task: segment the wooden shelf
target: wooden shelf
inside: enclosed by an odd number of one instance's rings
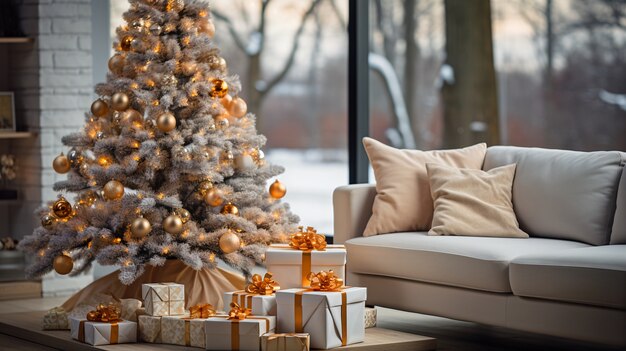
[[[0,44],[13,44],[26,43],[30,43],[34,42],[34,38],[24,37],[0,37]]]
[[[32,138],[37,136],[37,134],[32,132],[9,132],[11,131],[4,132],[0,131],[0,139],[19,139]]]

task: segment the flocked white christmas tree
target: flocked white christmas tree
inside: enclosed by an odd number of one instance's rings
[[[128,24],[117,28],[116,54],[110,58],[107,82],[96,86],[99,97],[92,105],[83,130],[63,138],[63,143],[70,148],[66,154],[55,158],[53,166],[57,172],[69,174],[67,180],[55,183],[54,189],[65,193],[38,212],[43,224],[20,243],[20,248],[36,254],[36,262],[27,270],[28,276],[39,276],[53,269],[62,274],[77,274],[88,268],[94,260],[106,265],[120,265],[120,281],[128,285],[143,273],[146,264],[161,266],[168,259],[178,259],[196,269],[215,267],[217,258],[249,275],[251,267],[262,262],[267,245],[274,242],[283,242],[296,230],[298,219],[280,199],[285,193],[285,187],[277,181],[268,187],[268,180],[283,172],[283,168],[266,163],[261,149],[266,141],[264,136],[257,134],[254,115],[248,113],[245,101],[239,97],[240,83],[237,76],[228,74],[227,64],[212,40],[215,31],[207,3],[193,0],[130,0],[131,8],[123,15]]]

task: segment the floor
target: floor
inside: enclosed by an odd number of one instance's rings
[[[618,349],[604,347],[555,338],[469,323],[442,318],[382,308],[378,308],[378,326],[385,328],[434,337],[438,339],[438,351],[494,351],[499,350],[528,351],[576,351],[580,350],[597,351],[613,351]],[[47,298],[26,300],[0,301],[0,314],[45,310],[61,304],[65,298]],[[0,350],[17,350],[21,351],[40,350],[54,350],[28,341],[15,338],[8,335],[0,334]]]

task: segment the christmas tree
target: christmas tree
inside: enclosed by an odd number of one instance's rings
[[[95,86],[99,97],[92,105],[83,130],[66,136],[61,140],[70,150],[54,159],[54,171],[68,174],[67,180],[55,183],[54,190],[76,194],[74,201],[66,194],[38,211],[43,224],[20,243],[20,247],[37,257],[27,271],[28,276],[40,276],[53,268],[60,274],[77,274],[90,267],[94,260],[102,264],[120,266],[119,280],[129,285],[142,274],[146,265],[161,266],[168,259],[178,259],[194,269],[215,268],[217,258],[249,275],[252,266],[262,263],[265,249],[270,243],[285,242],[290,234],[296,232],[298,219],[281,200],[287,190],[278,180],[268,188],[268,180],[283,172],[283,168],[266,162],[261,148],[267,140],[255,130],[255,116],[248,113],[245,101],[239,97],[240,83],[237,75],[228,75],[227,64],[212,40],[215,30],[207,3],[193,0],[130,0],[130,10],[123,15],[128,24],[117,28],[116,53],[110,58],[107,82]]]

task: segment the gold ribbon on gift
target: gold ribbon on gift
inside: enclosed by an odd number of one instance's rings
[[[216,312],[214,308],[211,304],[198,304],[193,306],[192,305],[189,309],[190,313],[189,319],[206,318],[210,317],[216,314]]]
[[[111,303],[110,305],[99,304],[95,311],[91,311],[86,314],[87,321],[94,322],[111,323],[110,337],[109,344],[117,344],[119,336],[119,322],[123,320],[119,318],[120,314],[119,308],[115,305]],[[79,327],[78,340],[85,343],[85,320],[80,320]]]
[[[240,346],[239,341],[239,322],[248,319],[265,320],[266,324],[266,332],[269,332],[270,323],[269,318],[263,317],[254,317],[250,316],[251,310],[240,306],[235,302],[231,302],[230,305],[231,309],[228,313],[228,316],[223,316],[231,321],[231,350],[238,351]]]
[[[303,322],[302,297],[305,292],[337,292],[341,293],[341,313],[342,333],[341,337],[343,346],[347,345],[347,293],[343,290],[349,287],[343,286],[343,280],[335,276],[334,272],[332,270],[328,271],[321,271],[318,273],[309,272],[307,275],[311,282],[311,288],[296,292],[294,299],[294,308],[295,330],[296,333],[303,333]]]
[[[273,294],[280,289],[280,285],[276,281],[272,279],[272,272],[266,272],[263,278],[258,274],[254,274],[252,278],[252,282],[247,286],[245,290],[247,293],[259,295],[269,295]]]

